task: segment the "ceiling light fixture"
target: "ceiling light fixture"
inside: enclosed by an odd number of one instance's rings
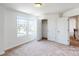
[[[35,3],[34,6],[37,7],[41,7],[42,5],[42,3]]]

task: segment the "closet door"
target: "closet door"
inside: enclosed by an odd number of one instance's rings
[[[69,43],[68,30],[68,19],[63,17],[63,18],[58,19],[57,21],[57,25],[56,38],[57,42],[68,45]]]
[[[48,40],[52,41],[56,41],[56,20],[58,19],[54,18],[52,19],[48,19]],[[51,18],[52,18],[52,17],[51,16]]]

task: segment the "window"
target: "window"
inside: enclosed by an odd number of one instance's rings
[[[29,25],[28,26],[29,32],[28,30],[28,35],[29,39],[35,39],[36,35],[36,23],[35,19],[30,19],[28,22]]]
[[[24,36],[26,35],[26,33],[27,21],[24,17],[18,16],[17,17],[17,37]]]
[[[29,21],[29,35],[31,35],[34,31],[35,30],[34,27],[34,22],[33,21]]]

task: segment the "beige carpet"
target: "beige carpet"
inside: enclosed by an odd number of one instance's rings
[[[79,56],[79,47],[68,46],[60,44],[55,42],[44,40],[40,41],[33,41],[29,43],[23,45],[12,50],[8,51],[3,55],[5,56]]]

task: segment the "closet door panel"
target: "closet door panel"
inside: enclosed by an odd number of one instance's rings
[[[56,41],[56,37],[55,39],[56,35],[56,19],[51,19],[49,20],[48,21],[48,40],[55,41]]]
[[[57,21],[57,25],[56,38],[57,42],[68,45],[69,43],[68,30],[68,19],[63,17],[63,18],[58,19]]]

